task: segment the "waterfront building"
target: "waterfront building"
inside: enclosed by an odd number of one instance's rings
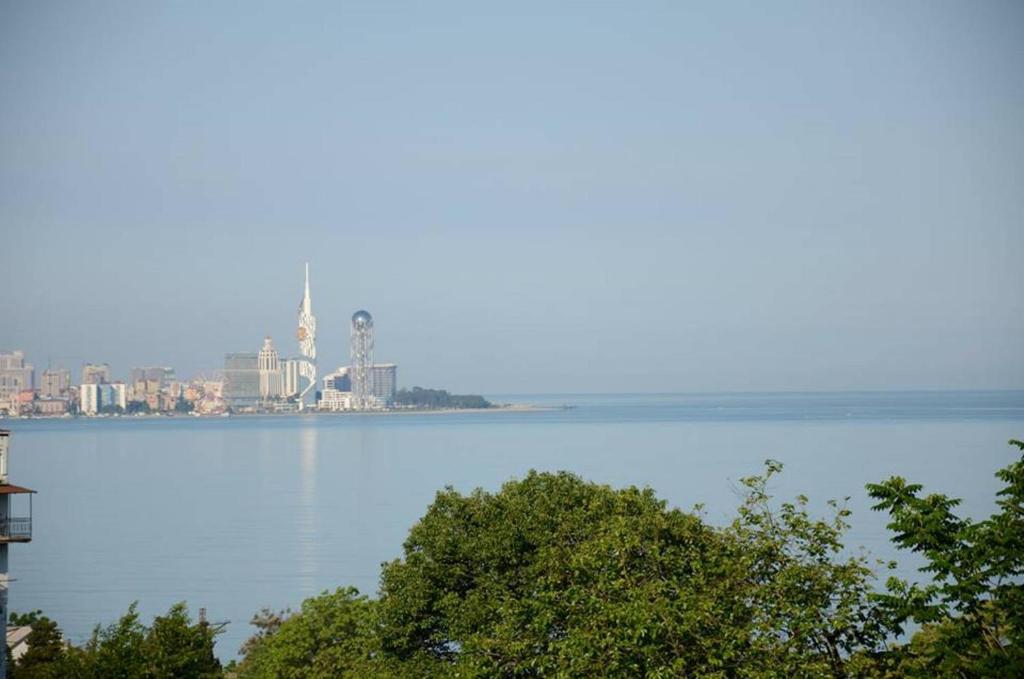
[[[316,358],[316,319],[312,312],[309,277],[309,266],[307,261],[305,268],[305,286],[303,298],[299,306],[297,336],[299,344],[300,360],[298,369],[300,376],[308,380],[307,385],[298,394],[299,407],[300,411],[304,406],[304,400],[309,391],[315,387],[317,379]]]
[[[175,380],[176,374],[173,367],[163,366],[150,366],[146,367],[135,367],[130,370],[131,383],[143,381],[157,381],[161,386]]]
[[[323,378],[323,385],[324,389],[335,389],[339,391],[347,392],[351,392],[351,386],[350,369],[346,366],[338,368],[335,372],[331,373]]]
[[[256,408],[260,398],[260,385],[259,354],[252,352],[242,352],[225,354],[224,379],[223,391],[225,400],[230,407],[243,410]]]
[[[61,368],[56,369],[48,369],[42,373],[40,387],[40,396],[43,398],[61,398],[67,396],[69,390],[71,385],[71,374],[69,370]]]
[[[79,396],[80,402],[79,409],[82,414],[93,415],[103,412],[111,412],[114,408],[119,407],[123,413],[127,408],[127,386],[122,382],[104,384],[82,384],[79,389]]]
[[[380,403],[386,406],[390,406],[394,401],[396,392],[397,380],[397,365],[393,363],[376,363],[371,366],[371,392],[374,398]]]
[[[289,358],[281,360],[282,388],[282,396],[286,398],[291,398],[297,396],[300,390],[300,363],[299,359]]]
[[[203,390],[201,384],[195,383],[194,382],[186,385],[182,392],[182,397],[186,402],[193,403],[202,398],[203,394]]]
[[[79,388],[79,410],[82,414],[93,415],[99,413],[100,401],[99,385],[92,383],[83,383]]]
[[[195,407],[194,412],[205,415],[222,414],[226,409],[227,405],[224,399],[224,381],[204,379],[201,383],[201,396],[195,403]]]
[[[69,408],[69,400],[66,398],[43,398],[35,401],[34,406],[35,412],[41,415],[52,416],[62,415],[68,412]]]
[[[319,410],[334,412],[353,409],[354,405],[351,387],[350,368],[344,365],[323,378],[323,386],[317,406]]]
[[[105,384],[111,381],[110,369],[109,364],[103,363],[101,364],[85,364],[82,369],[82,375],[81,384]]]
[[[0,410],[4,403],[14,403],[19,393],[25,390],[34,390],[34,366],[25,362],[25,355],[23,351],[18,350],[6,353],[0,352]]]
[[[103,385],[109,387],[108,395],[110,400],[102,405],[111,405],[120,408],[122,412],[127,410],[127,396],[128,392],[127,385],[122,382],[116,382],[109,385]]]
[[[259,393],[261,401],[266,401],[281,398],[283,390],[283,384],[281,366],[278,353],[271,339],[268,335],[264,341],[263,346],[258,355],[259,385]]]
[[[175,382],[176,376],[174,368],[165,366],[133,367],[130,372],[129,391],[129,398],[133,401],[160,401],[152,397],[157,396]]]
[[[349,410],[353,409],[353,396],[351,391],[343,391],[332,388],[326,388],[321,391],[321,397],[317,405],[318,409],[324,411],[335,412]]]
[[[203,393],[204,397],[210,397],[218,399],[222,399],[224,396],[224,384],[223,380],[215,380],[207,379],[202,381]]]
[[[366,310],[359,310],[352,316],[351,323],[350,348],[350,364],[353,400],[353,407],[357,410],[364,410],[374,407],[372,384],[373,374],[371,368],[373,361],[374,336],[372,316]]]
[[[9,621],[8,602],[9,579],[8,574],[8,546],[12,543],[29,543],[32,538],[32,495],[35,491],[9,483],[8,476],[8,465],[10,438],[10,430],[0,429],[0,620]],[[0,654],[0,677],[6,677],[8,672],[6,652]],[[15,498],[23,498],[28,496],[27,509],[15,503]]]

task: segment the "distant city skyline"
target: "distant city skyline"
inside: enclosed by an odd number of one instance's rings
[[[23,350],[39,377],[52,359],[78,378],[84,363],[107,363],[121,380],[136,366],[173,366],[182,378],[221,367],[227,351],[259,351],[261,338],[272,336],[283,358],[294,353],[296,274],[308,260],[315,280],[318,364],[322,376],[348,363],[350,314],[369,308],[380,330],[375,353],[401,361],[401,382],[467,393],[656,392],[1024,387],[1024,118],[1024,4],[993,2],[686,4],[443,6],[318,2],[245,11],[223,4],[5,3],[0,12],[0,286],[0,351]]]

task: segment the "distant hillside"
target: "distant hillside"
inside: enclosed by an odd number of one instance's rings
[[[493,404],[480,395],[465,395],[451,394],[445,390],[426,389],[417,386],[410,389],[400,389],[396,394],[394,402],[399,406],[429,408],[469,409],[492,408]]]

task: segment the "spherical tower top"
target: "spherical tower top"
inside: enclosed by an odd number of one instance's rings
[[[358,310],[352,317],[352,321],[353,325],[372,326],[373,322],[370,313],[364,310]]]

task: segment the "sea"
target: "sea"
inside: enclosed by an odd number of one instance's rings
[[[183,600],[195,616],[202,607],[210,621],[227,623],[217,643],[218,656],[230,660],[253,630],[248,623],[258,609],[297,609],[305,598],[343,585],[376,594],[381,563],[400,557],[405,536],[442,488],[495,490],[530,471],[566,470],[602,485],[650,487],[671,506],[689,510],[699,504],[706,521],[723,526],[731,521],[741,500],[740,479],[760,472],[769,457],[785,465],[770,487],[779,502],[806,494],[813,514],[827,516],[827,500],[837,499],[853,511],[847,549],[875,560],[898,560],[897,575],[918,579],[919,561],[892,546],[885,516],[873,510],[864,485],[898,475],[964,500],[959,511],[980,519],[995,509],[996,471],[1021,456],[1006,441],[1024,437],[1024,390],[978,391],[581,395],[494,395],[492,401],[534,405],[533,410],[367,415],[327,415],[0,420],[0,428],[11,429],[10,482],[33,488],[33,542],[10,545],[10,611],[40,610],[58,622],[70,642],[85,642],[96,624],[110,624],[136,602],[145,622]]]

